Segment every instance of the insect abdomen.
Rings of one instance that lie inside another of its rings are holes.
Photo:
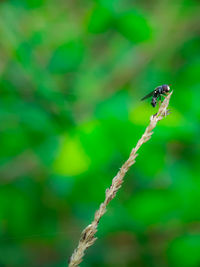
[[[152,106],[155,107],[157,102],[156,98],[153,97],[151,103]]]

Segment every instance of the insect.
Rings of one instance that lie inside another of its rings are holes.
[[[166,84],[159,86],[155,88],[152,92],[148,94],[140,100],[142,101],[152,96],[151,104],[154,108],[156,106],[158,99],[158,97],[161,101],[161,96],[163,96],[170,91],[170,86]]]

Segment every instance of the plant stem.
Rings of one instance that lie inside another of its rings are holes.
[[[115,197],[123,182],[124,177],[126,173],[129,169],[135,162],[135,158],[138,156],[137,152],[142,145],[148,141],[153,133],[152,130],[157,126],[157,122],[161,120],[169,114],[169,110],[167,110],[172,92],[164,99],[157,113],[150,117],[150,123],[147,127],[144,133],[137,143],[135,148],[133,148],[128,159],[122,166],[115,177],[113,179],[110,188],[107,188],[105,194],[105,199],[103,203],[101,203],[99,209],[95,212],[94,219],[91,224],[86,227],[81,234],[81,238],[80,238],[78,246],[74,251],[70,259],[69,263],[69,267],[75,267],[79,265],[82,261],[85,253],[85,250],[93,244],[97,238],[95,236],[99,222],[101,218],[104,214],[106,212],[106,208],[110,201]]]

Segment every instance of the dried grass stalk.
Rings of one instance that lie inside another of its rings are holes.
[[[99,222],[102,217],[106,211],[106,207],[109,203],[116,195],[117,192],[120,188],[123,182],[123,179],[126,173],[129,169],[135,162],[135,160],[138,154],[136,154],[138,150],[142,145],[144,143],[148,141],[153,133],[152,130],[157,126],[157,122],[161,120],[169,114],[169,110],[167,110],[169,102],[172,92],[164,99],[157,113],[151,116],[149,125],[140,139],[137,143],[135,148],[133,148],[128,159],[122,166],[115,177],[113,179],[110,188],[107,188],[105,194],[105,199],[103,203],[101,203],[99,209],[95,213],[94,219],[91,224],[86,227],[81,234],[81,238],[80,238],[78,246],[74,251],[70,259],[69,263],[69,267],[73,267],[78,266],[81,262],[85,253],[85,250],[93,244],[97,238],[95,236]]]

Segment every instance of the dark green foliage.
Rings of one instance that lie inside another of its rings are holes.
[[[120,14],[117,20],[117,27],[120,33],[126,37],[129,40],[134,43],[138,43],[149,40],[151,36],[152,32],[152,30],[150,26],[150,22],[148,21],[147,17],[136,10],[130,10],[121,14]]]
[[[111,11],[103,6],[99,5],[95,7],[94,8],[90,16],[88,26],[88,32],[93,33],[101,33],[105,32],[111,27],[113,18]]]
[[[82,61],[83,57],[83,50],[84,48],[81,40],[74,40],[62,45],[61,45],[57,48],[53,54],[49,64],[49,70],[54,73],[59,73],[63,74],[67,72],[74,71],[76,71],[78,67]]]

